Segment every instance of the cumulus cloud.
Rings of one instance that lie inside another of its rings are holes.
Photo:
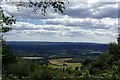
[[[70,30],[71,28],[72,27],[68,27],[61,25],[56,25],[58,26],[54,25],[37,25],[27,22],[16,22],[16,24],[13,24],[12,27],[13,30],[44,30],[53,31],[66,30]]]
[[[104,18],[109,18],[107,17],[112,18],[118,18],[118,3],[113,2],[109,3],[111,2],[107,3],[109,2],[101,2],[92,4],[86,3],[72,3],[68,4],[68,8],[66,10],[67,15],[74,18],[95,18],[99,19]]]
[[[36,25],[24,22],[17,22],[17,24],[12,26],[15,27],[16,27],[14,31],[14,27],[13,30],[9,32],[4,34],[7,38],[7,39],[11,40],[12,38],[16,40],[19,40],[17,39],[21,40],[21,39],[26,40],[30,39],[31,40],[43,40],[50,41],[48,40],[52,41],[50,40],[57,41],[68,41],[66,40],[74,42],[75,41],[79,42],[80,41],[84,41],[89,42],[89,41],[91,42],[96,40],[98,42],[103,42],[101,41],[106,42],[115,41],[115,37],[117,36],[117,32],[115,32],[111,30],[107,29],[109,30],[100,29],[94,30],[90,29],[92,30],[88,30],[80,28],[69,27],[58,25],[46,25],[42,26],[40,25]],[[27,27],[24,29],[20,29],[20,27],[23,28],[21,27],[26,26],[22,24],[27,24]],[[34,25],[35,28],[37,27],[37,29],[32,29],[29,27],[32,25]],[[102,40],[103,38],[103,36],[105,40],[104,41]],[[17,37],[19,38],[16,39],[16,37]],[[52,39],[53,37],[54,39],[54,40]]]
[[[79,18],[61,18],[63,19],[59,18],[57,19],[51,19],[45,20],[45,24],[50,25],[62,25],[66,26],[77,27],[89,29],[109,29],[113,27],[117,27],[118,23],[118,21],[117,23],[118,19],[114,19],[108,18],[99,19],[85,18],[87,19],[83,18],[85,19]]]
[[[32,8],[20,7],[20,11],[18,13],[17,8],[16,6],[5,3],[4,3],[1,5],[3,9],[8,13],[6,14],[13,15],[17,18],[29,20],[36,20],[51,19],[59,17],[65,17],[80,18],[95,18],[99,19],[104,18],[118,18],[118,3],[116,2],[101,2],[90,4],[91,3],[81,2],[71,2],[68,4],[66,4],[66,9],[64,11],[68,14],[66,15],[61,14],[58,12],[53,12],[55,11],[51,8],[53,7],[49,7],[47,10],[47,13],[49,13],[45,16],[43,16],[40,11],[39,9],[37,14],[36,14],[33,12],[32,11],[33,9]]]
[[[6,10],[6,14],[9,15],[14,15],[15,18],[17,18],[25,20],[39,20],[51,18],[61,17],[64,16],[58,13],[55,13],[53,9],[50,7],[47,9],[47,15],[45,16],[42,15],[41,10],[38,9],[38,12],[36,13],[33,12],[33,8],[27,7],[29,8],[23,7],[25,6],[21,7],[20,8],[18,12],[17,8],[18,7],[12,4],[4,3],[0,6],[2,7],[5,12]]]
[[[12,26],[13,30],[37,30],[41,28],[41,25],[37,26],[38,25],[31,24],[27,22],[18,22],[15,24],[13,24],[13,28]]]
[[[65,13],[66,11],[67,15],[63,15],[59,13],[55,13],[50,7],[48,10],[48,15],[44,16],[39,12],[36,14],[32,12],[31,8],[29,8],[21,7],[19,12],[17,12],[17,10],[16,6],[6,4],[2,4],[3,9],[7,12],[4,12],[8,15],[14,15],[18,20],[22,19],[21,22],[20,21],[15,24],[12,26],[13,30],[9,32],[4,34],[7,38],[9,40],[24,40],[31,41],[29,40],[38,41],[64,41],[71,42],[69,41],[76,42],[103,42],[101,43],[116,41],[116,38],[118,30],[118,19],[117,21],[118,15],[118,7],[116,2],[106,2],[94,3],[78,2],[71,2],[68,4],[66,4],[66,8]],[[44,23],[44,25],[35,25],[34,22],[32,23],[22,21],[23,20],[28,20],[33,21],[31,20],[40,21],[42,20]]]
[[[27,30],[21,30],[23,31],[19,30],[15,31],[14,30],[10,32],[9,33],[9,35],[4,35],[6,36],[8,40],[14,40],[15,38],[15,41],[18,40],[22,41],[20,40],[27,41],[25,40],[31,41],[29,40],[36,41],[56,41],[65,42],[63,41],[70,42],[92,42],[103,43],[107,43],[112,41],[116,41],[115,40],[117,34],[109,31],[104,31],[100,30],[102,31],[98,31],[82,30],[73,30],[75,29],[68,31],[49,31],[43,30],[45,31],[41,30],[37,31],[39,30],[29,30],[25,31]],[[11,36],[10,33],[11,33],[12,33]]]

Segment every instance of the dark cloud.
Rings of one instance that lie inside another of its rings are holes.
[[[117,7],[113,7],[113,5],[118,4],[114,2],[99,2],[97,3],[92,4],[84,3],[72,3],[67,5],[69,6],[66,10],[67,15],[73,18],[97,18],[98,19],[110,17],[108,18],[118,18],[118,8]],[[82,5],[76,8],[70,8],[71,6],[74,7],[78,5],[80,4]],[[95,12],[97,11],[100,12],[96,14],[92,14]],[[77,4],[73,6],[72,4]],[[95,11],[90,11],[92,9]],[[101,10],[100,7],[103,7]],[[111,6],[106,6],[109,5]]]
[[[118,18],[118,7],[112,7],[118,3],[116,2],[101,2],[89,4],[84,2],[71,2],[68,4],[66,4],[66,9],[64,11],[66,12],[69,17],[76,18],[95,18],[99,19],[108,17],[111,18]],[[64,15],[58,12],[59,13],[55,13],[53,9],[50,7],[47,11],[48,14],[45,16],[42,15],[40,11],[39,10],[37,14],[33,13],[31,8],[29,8],[21,7],[19,12],[18,12],[16,7],[12,5],[4,4],[2,5],[4,10],[5,10],[7,14],[12,15],[13,15],[17,18],[28,20],[38,20],[49,19],[53,19],[57,17],[64,17]],[[97,11],[98,13],[96,14],[92,14]],[[90,11],[92,9],[95,11]],[[101,10],[100,7],[103,7]],[[108,5],[110,6],[107,6]],[[73,7],[75,8],[72,8]]]

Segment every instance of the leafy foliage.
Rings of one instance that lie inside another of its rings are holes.
[[[2,68],[3,75],[1,76],[4,76],[4,71],[6,74],[6,69],[8,66],[7,67],[8,63],[14,63],[18,60],[16,60],[16,54],[15,56],[11,50],[10,51],[10,46],[5,44],[4,42],[3,44],[4,40],[3,35],[0,35],[0,39],[2,47],[1,45],[0,48],[1,50],[2,48],[2,55],[1,54],[0,56],[2,56]],[[14,23],[16,22],[16,18],[15,20],[12,15],[12,17],[5,16],[4,12],[0,6],[0,27],[1,25],[0,32],[3,33],[7,32],[11,30],[13,30],[8,26],[10,26]],[[10,75],[8,76],[12,77],[11,76],[15,78],[17,77]]]
[[[37,13],[40,9],[43,16],[44,14],[44,17],[47,13],[47,11],[48,7],[52,7],[56,13],[58,11],[61,13],[65,15],[67,13],[64,13],[65,6],[65,2],[68,2],[69,3],[67,0],[65,1],[66,0],[62,1],[64,0],[58,1],[46,1],[40,0],[35,2],[33,1],[25,2],[19,1],[21,2],[11,2],[11,4],[16,5],[19,12],[20,7],[28,7],[32,9],[32,11],[36,13]]]
[[[10,26],[14,23],[15,25],[16,19],[13,18],[13,16],[9,17],[10,16],[5,16],[4,12],[0,6],[0,20],[1,20],[0,24],[1,22],[0,26],[2,26],[0,31],[2,31],[4,33],[9,31],[13,29],[8,26]]]
[[[16,62],[16,55],[14,54],[13,53],[10,49],[10,46],[3,43],[2,46],[2,58],[3,64],[12,63]]]
[[[102,55],[97,59],[92,62],[85,67],[84,70],[87,69],[89,70],[91,74],[101,77],[115,79],[115,78],[119,78],[120,74],[120,66],[119,61],[120,63],[120,46],[119,48],[120,44],[114,43],[110,43],[109,45],[109,49],[107,54]],[[120,36],[118,37],[119,39],[120,37]]]

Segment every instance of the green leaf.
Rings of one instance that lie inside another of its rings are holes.
[[[65,15],[68,13],[63,13]]]
[[[5,18],[4,12],[2,15],[3,18]]]

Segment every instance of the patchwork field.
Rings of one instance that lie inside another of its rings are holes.
[[[89,52],[92,53],[97,53],[102,54],[104,52],[96,51],[94,52]]]
[[[71,67],[73,69],[75,69],[75,67],[81,67],[81,63],[68,63],[63,61],[72,60],[72,58],[59,58],[61,59],[57,59],[47,60],[52,64],[49,64],[50,67],[63,69],[64,67],[65,69]],[[24,59],[30,59],[28,60],[37,59],[44,59],[41,57],[21,57]],[[56,55],[55,54],[55,56],[56,56]],[[40,61],[41,63],[41,60]]]
[[[44,59],[41,57],[23,57],[21,58],[28,59]]]
[[[50,55],[52,56],[48,56],[51,57],[56,57],[58,55]]]
[[[63,63],[67,64],[63,61],[67,60],[65,61],[70,60],[72,60],[72,58],[63,58],[59,59],[53,59],[48,61],[52,64],[58,65],[61,66],[63,65]]]
[[[82,63],[67,63],[63,61],[67,60],[65,61],[70,60],[72,60],[72,58],[62,58],[60,59],[56,59],[50,60],[48,61],[52,64],[48,66],[50,66],[50,67],[63,69],[63,68],[67,69],[65,68],[70,68],[71,66],[71,69],[75,70],[76,67],[79,67],[80,70],[81,64]]]
[[[82,63],[64,63],[68,65],[66,66],[73,66],[81,64]]]
[[[50,67],[62,69],[65,68],[63,69],[71,68],[71,70],[75,70],[76,67],[79,67],[79,71],[82,65],[80,64],[82,63],[64,63],[68,65],[67,66],[63,65],[62,66],[56,65],[49,65]]]

